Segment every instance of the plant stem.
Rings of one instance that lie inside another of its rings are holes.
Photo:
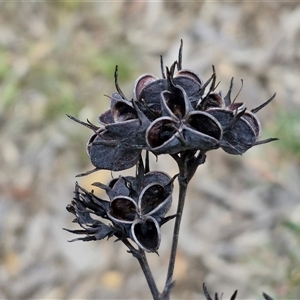
[[[138,259],[138,260],[143,271],[145,277],[147,281],[148,285],[150,289],[154,300],[160,300],[160,294],[157,287],[153,276],[148,263],[145,253],[143,250],[140,250],[141,255],[140,256]]]
[[[160,299],[166,300],[170,299],[170,291],[173,284],[172,283],[173,279],[173,275],[175,264],[179,235],[180,227],[187,189],[188,184],[187,175],[187,159],[183,159],[177,156],[173,157],[176,161],[178,165],[179,169],[179,174],[178,178],[179,186],[179,190],[178,203],[175,223],[174,225],[172,245],[169,262],[168,272],[167,275],[163,296],[164,297]]]
[[[196,157],[194,152],[186,152],[181,154],[181,156],[175,155],[172,156],[177,163],[179,168],[179,177],[178,175],[179,189],[178,204],[177,209],[176,218],[174,226],[173,235],[172,245],[167,276],[164,291],[161,297],[161,300],[170,300],[170,292],[173,285],[173,275],[175,264],[177,250],[178,244],[180,227],[185,201],[188,184],[197,170],[198,166],[205,162],[205,153],[200,151]]]
[[[145,251],[141,249],[137,249],[127,240],[123,240],[123,243],[131,250],[127,251],[130,252],[138,261],[143,271],[144,275],[146,279],[152,295],[154,300],[160,300],[160,294],[149,266],[146,255],[145,256]]]

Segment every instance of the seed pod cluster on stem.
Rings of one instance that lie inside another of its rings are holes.
[[[248,110],[244,102],[237,102],[231,98],[233,77],[225,96],[217,91],[215,67],[212,67],[212,74],[208,80],[204,81],[193,71],[182,68],[182,40],[181,42],[178,58],[169,68],[165,68],[161,57],[161,79],[147,72],[136,79],[133,90],[133,97],[129,100],[123,93],[118,82],[118,67],[116,67],[114,77],[116,90],[110,97],[110,108],[99,115],[99,126],[88,121],[84,122],[70,116],[68,117],[93,131],[88,140],[86,150],[94,169],[81,174],[81,176],[100,170],[122,171],[136,166],[135,176],[119,176],[106,185],[97,181],[94,186],[105,190],[108,199],[101,199],[95,195],[93,191],[89,192],[76,183],[73,201],[67,206],[67,210],[75,215],[75,221],[80,225],[81,229],[67,231],[84,236],[74,239],[85,241],[100,240],[114,236],[128,247],[130,252],[138,259],[147,281],[154,299],[169,299],[171,287],[173,286],[173,275],[180,225],[188,184],[199,166],[205,162],[206,152],[220,148],[228,154],[241,155],[254,146],[276,140],[275,137],[260,141],[261,126],[256,113],[274,99],[275,94],[258,107]],[[169,266],[165,287],[163,293],[159,293],[152,275],[144,252],[158,252],[161,240],[161,226],[175,217],[175,221]],[[178,165],[179,173],[172,178],[167,173],[149,170],[149,152],[157,157],[164,154],[170,155]],[[166,216],[172,204],[173,183],[178,174],[179,191],[177,211],[176,215]],[[207,299],[211,299],[204,285],[204,292]],[[143,162],[142,155],[143,151],[147,154]]]

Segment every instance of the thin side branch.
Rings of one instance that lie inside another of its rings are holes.
[[[149,287],[154,300],[161,300],[159,291],[158,290],[157,286],[150,268],[145,253],[145,251],[141,249],[137,249],[126,239],[127,240],[122,240],[125,245],[129,248],[128,252],[132,254],[138,261],[141,267]]]

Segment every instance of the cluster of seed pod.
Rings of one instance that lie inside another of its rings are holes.
[[[231,95],[233,80],[225,97],[223,97],[221,92],[215,92],[216,86],[216,75],[213,67],[213,75],[205,83],[193,72],[182,68],[182,44],[181,44],[178,61],[174,62],[170,68],[166,68],[166,75],[161,59],[162,73],[162,79],[150,74],[143,74],[135,82],[133,99],[128,100],[119,87],[117,77],[117,67],[115,73],[115,81],[117,92],[112,94],[109,109],[98,117],[102,127],[80,121],[72,117],[76,121],[92,129],[93,133],[87,144],[87,152],[93,165],[98,169],[106,169],[116,171],[124,170],[133,166],[137,163],[142,150],[148,150],[156,155],[165,154],[175,154],[190,150],[200,150],[204,152],[214,149],[221,148],[229,154],[242,154],[253,146],[275,140],[273,138],[260,141],[261,125],[255,113],[265,106],[274,98],[275,94],[268,100],[258,107],[251,110],[247,110],[244,103],[237,103],[231,100]]]
[[[160,172],[145,172],[141,165],[141,150],[147,150],[156,155],[166,154],[175,155],[187,152],[191,158],[198,151],[205,153],[210,150],[221,148],[229,154],[242,154],[255,145],[269,142],[276,139],[260,140],[261,127],[256,113],[273,99],[275,95],[258,107],[251,110],[247,110],[244,103],[238,103],[231,100],[232,80],[228,91],[224,97],[221,92],[216,92],[216,76],[214,68],[212,76],[204,83],[193,71],[182,69],[182,42],[178,58],[165,72],[163,63],[161,58],[162,78],[158,78],[151,74],[142,74],[135,82],[133,99],[128,100],[120,88],[118,82],[118,69],[115,70],[115,81],[116,91],[110,98],[110,108],[99,116],[99,121],[103,126],[97,126],[89,122],[83,122],[73,117],[69,116],[73,120],[91,129],[93,132],[87,144],[87,152],[96,170],[104,169],[114,171],[118,171],[130,168],[136,165],[138,170],[136,177],[121,177],[111,182],[108,186],[98,183],[98,186],[105,189],[109,197],[109,201],[99,199],[95,195],[84,190],[77,185],[73,202],[67,209],[76,216],[76,220],[83,229],[71,232],[88,235],[80,240],[102,239],[114,235],[121,239],[131,238],[142,250],[154,252],[158,249],[160,242],[160,226],[169,219],[164,217],[171,205],[172,181],[168,175]],[[91,213],[110,220],[113,225],[109,226],[90,217]]]
[[[76,234],[83,234],[86,236],[75,239],[85,241],[94,240],[98,240],[115,235],[119,239],[131,239],[142,249],[148,252],[156,252],[159,247],[161,239],[160,229],[161,225],[174,217],[165,217],[171,205],[172,200],[173,180],[165,173],[156,171],[145,173],[142,161],[140,160],[138,166],[138,171],[136,177],[130,176],[121,177],[114,179],[107,185],[98,182],[93,185],[105,190],[109,198],[109,201],[101,199],[92,192],[88,192],[77,184],[75,190],[75,196],[71,204],[67,206],[67,210],[76,216],[75,221],[84,229],[80,230],[67,230]],[[110,221],[110,226],[101,221],[93,218],[91,214]]]

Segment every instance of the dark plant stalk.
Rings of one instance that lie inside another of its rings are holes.
[[[123,240],[123,243],[131,250],[127,251],[130,252],[138,261],[141,267],[149,287],[154,300],[160,300],[160,294],[158,290],[157,286],[150,268],[145,253],[145,251],[141,249],[137,249],[134,247],[132,245],[128,240]]]
[[[144,275],[146,279],[151,292],[154,300],[161,300],[158,289],[156,285],[155,281],[149,266],[145,253],[143,250],[140,250],[140,255],[138,258],[138,260],[143,271]]]
[[[179,190],[178,203],[176,217],[173,234],[172,246],[171,250],[168,270],[166,282],[165,287],[165,291],[167,298],[164,299],[169,299],[169,296],[172,285],[173,278],[173,274],[175,265],[176,256],[178,243],[180,227],[181,223],[183,210],[185,202],[186,193],[188,184],[185,178],[181,177],[182,178],[178,178],[179,184]]]
[[[185,200],[188,183],[187,176],[187,162],[186,156],[182,155],[181,156],[173,155],[174,160],[177,162],[179,169],[179,177],[178,175],[179,188],[178,205],[177,207],[176,218],[174,226],[172,244],[169,262],[168,270],[165,285],[164,291],[161,299],[166,300],[170,299],[170,292],[173,285],[173,275],[175,264],[177,250],[178,244],[180,227]]]
[[[188,184],[192,178],[196,171],[199,165],[205,163],[205,154],[200,151],[198,155],[194,156],[195,152],[186,151],[179,156],[177,155],[171,155],[178,164],[179,172],[178,180],[179,184],[179,190],[178,203],[175,223],[174,226],[172,244],[167,275],[166,280],[164,291],[162,295],[162,300],[166,300],[170,299],[170,292],[173,285],[173,274],[175,265],[179,236],[180,228],[186,195]],[[189,162],[192,161],[192,163]]]

